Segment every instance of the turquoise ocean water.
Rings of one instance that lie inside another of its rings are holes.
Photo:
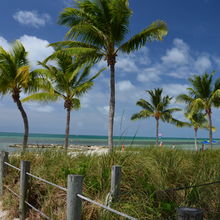
[[[107,136],[82,135],[70,135],[70,139],[69,143],[76,145],[101,145],[99,146],[107,145]],[[137,137],[119,137],[117,135],[114,139],[114,144],[120,146],[123,144],[126,146],[140,146],[144,147],[156,144],[155,143],[155,138]],[[29,144],[57,144],[62,145],[64,141],[64,135],[58,134],[29,134]],[[190,149],[194,149],[194,138],[180,138],[162,137],[160,139],[165,147],[172,147],[174,144],[176,148]],[[22,143],[23,135],[22,133],[16,133],[0,132],[0,150],[9,150],[8,146],[10,145]],[[220,148],[220,139],[215,139],[216,143],[214,145],[215,148]],[[199,139],[199,146],[203,145],[201,142],[208,139]],[[9,151],[13,150],[11,147]],[[207,146],[209,145],[204,145]]]

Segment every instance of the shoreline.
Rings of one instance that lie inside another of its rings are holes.
[[[95,154],[100,155],[105,154],[109,152],[109,148],[106,146],[88,145],[69,145],[68,150],[68,155],[72,156],[76,156],[78,154],[83,153],[87,155],[91,155]],[[64,146],[63,145],[55,144],[28,144],[27,150],[28,149],[51,149],[60,150],[64,150]],[[14,148],[22,149],[22,144],[17,144],[13,145],[9,145],[9,147]]]

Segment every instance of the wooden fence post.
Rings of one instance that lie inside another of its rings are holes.
[[[30,162],[28,161],[21,161],[20,180],[20,189],[19,206],[19,212],[20,220],[25,220],[27,211],[27,204],[26,206],[25,202],[28,197],[28,187],[29,189],[28,182],[28,175],[25,173],[30,172]]]
[[[78,194],[82,194],[82,188],[83,180],[83,176],[79,175],[68,175],[67,186],[67,220],[80,220],[81,218],[82,201],[81,200],[77,195]]]
[[[193,208],[181,207],[177,209],[177,220],[203,220],[203,211],[201,209]]]
[[[0,196],[4,195],[3,194],[3,180],[7,172],[7,165],[4,164],[4,162],[8,162],[8,152],[1,151],[0,154]]]
[[[121,166],[117,165],[115,165],[112,167],[111,178],[111,188],[110,193],[112,197],[112,200],[115,201],[118,199],[119,199],[120,193],[120,188],[121,172]]]

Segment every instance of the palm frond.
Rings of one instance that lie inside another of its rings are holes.
[[[203,99],[199,98],[198,98],[194,100],[193,100],[191,104],[189,106],[189,111],[188,113],[190,117],[194,114],[200,111],[201,110],[205,109],[207,107],[206,104]]]
[[[63,56],[67,55],[71,56],[75,56],[79,58],[83,58],[87,59],[89,58],[95,61],[98,60],[103,57],[103,54],[99,53],[100,52],[93,48],[76,47],[72,47],[74,48],[65,48],[61,50],[59,50],[55,52],[44,60],[44,63],[48,62],[48,60],[52,60],[55,59],[59,56]]]
[[[111,25],[110,25],[112,36],[116,43],[120,43],[125,37],[125,36],[128,32],[129,23],[129,19],[132,14],[132,12],[130,8],[128,6],[128,0],[113,0],[111,3],[110,11],[111,21]]]
[[[190,104],[193,100],[193,98],[188,95],[184,94],[181,94],[177,96],[176,99],[177,102],[185,103]]]
[[[152,112],[145,110],[141,110],[140,112],[132,115],[131,120],[134,120],[147,118],[152,116],[153,115]]]
[[[167,33],[167,26],[165,22],[159,20],[155,22],[154,22],[148,27],[146,28],[142,31],[134,36],[129,40],[125,43],[120,46],[119,49],[120,50],[124,52],[129,53],[135,50],[139,50],[138,49],[146,44],[146,42],[150,42],[156,40],[162,40],[165,35],[166,37]]]
[[[170,118],[169,123],[170,123],[176,126],[177,127],[191,127],[191,124],[190,123],[181,121],[174,118]]]
[[[60,97],[60,96],[54,93],[51,93],[42,92],[38,93],[32,94],[26,97],[21,100],[22,102],[35,101],[47,103],[53,101],[57,101]]]
[[[143,99],[141,99],[135,104],[153,113],[154,112],[154,108],[150,103]]]

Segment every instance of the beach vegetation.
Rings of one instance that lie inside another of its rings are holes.
[[[51,44],[52,46],[65,47],[65,51],[72,55],[77,56],[84,61],[93,62],[99,62],[103,57],[110,69],[110,91],[109,114],[108,141],[108,145],[111,151],[113,150],[113,129],[115,110],[115,68],[117,57],[119,53],[130,53],[137,50],[145,45],[147,42],[151,42],[155,40],[162,40],[167,33],[167,26],[165,22],[158,20],[153,22],[137,34],[127,39],[127,35],[129,31],[129,20],[132,15],[128,0],[104,0],[98,1],[89,0],[85,1],[75,1],[74,7],[67,7],[60,13],[59,20],[59,24],[67,26],[69,29],[65,36],[67,40]],[[59,53],[63,52],[59,51],[54,54]]]
[[[114,164],[122,166],[121,191],[119,201],[111,203],[111,207],[141,220],[176,219],[176,208],[181,207],[201,208],[204,212],[204,219],[220,219],[219,197],[220,191],[219,182],[220,176],[219,172],[220,168],[220,151],[215,149],[198,152],[164,148],[153,147],[141,148],[126,148],[125,153],[115,149],[114,153],[110,154],[96,155],[91,155],[79,154],[73,157],[61,151],[51,151],[27,152],[21,155],[17,154],[10,156],[9,162],[19,168],[21,159],[31,161],[31,173],[59,185],[66,187],[68,174],[78,174],[84,176],[83,193],[85,196],[103,204],[110,189],[111,169]],[[66,209],[66,193],[40,181],[30,178],[30,191],[29,202],[42,211],[52,219],[57,220],[64,220]],[[83,202],[82,220],[123,220],[124,218],[118,216],[110,213],[97,206],[87,202]],[[18,217],[18,199],[5,189],[3,199],[3,207],[10,211],[11,217]],[[12,168],[8,168],[8,172],[4,184],[17,192],[19,187],[19,173]],[[211,182],[216,182],[215,184],[176,190],[162,191],[164,190],[188,186],[198,185]],[[29,210],[31,219],[40,219],[39,214],[31,209]]]
[[[165,96],[162,95],[163,89],[157,88],[158,89],[150,90],[146,90],[147,95],[149,95],[149,101],[145,100],[146,99],[141,99],[135,104],[143,109],[139,112],[132,115],[131,120],[146,119],[151,117],[155,118],[156,122],[156,145],[160,144],[159,143],[159,122],[160,120],[167,123],[175,124],[175,125],[180,127],[185,126],[183,125],[188,123],[184,122],[183,122],[173,117],[173,113],[183,110],[179,108],[171,108],[169,107],[172,99],[172,97],[168,96],[169,95]]]

